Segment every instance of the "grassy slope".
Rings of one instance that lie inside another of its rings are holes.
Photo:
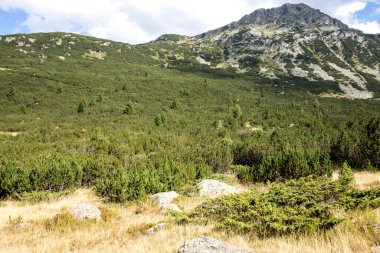
[[[80,189],[74,193],[57,200],[35,204],[22,203],[9,201],[4,202],[4,207],[0,208],[0,231],[3,235],[0,239],[0,243],[4,246],[0,251],[9,252],[28,252],[32,251],[45,252],[56,252],[69,251],[86,252],[91,251],[100,252],[104,251],[125,252],[176,252],[184,241],[193,237],[202,236],[212,237],[259,253],[270,252],[355,252],[369,252],[372,245],[380,240],[378,234],[372,232],[377,229],[372,225],[380,223],[380,210],[372,210],[348,213],[346,221],[324,234],[315,234],[299,237],[259,238],[234,234],[226,234],[209,226],[188,225],[184,226],[172,224],[170,216],[166,215],[148,198],[138,203],[133,203],[126,206],[103,203],[88,190]],[[105,220],[99,223],[86,223],[78,224],[70,219],[64,214],[79,202],[90,203],[101,207],[103,211]],[[188,197],[182,196],[174,202],[185,209],[192,208],[204,199],[197,197]],[[363,178],[361,174],[356,174],[357,186],[379,183],[380,177],[379,173],[367,173],[370,177]],[[163,221],[167,222],[168,226],[151,237],[145,236],[145,230],[151,226]],[[16,229],[9,219],[9,214],[14,221],[20,216],[24,222],[31,222],[31,227],[24,229]],[[47,219],[55,216],[61,214],[60,223],[49,223]]]
[[[253,77],[226,78],[224,72],[208,70],[209,73],[202,73],[201,66],[190,69],[177,66],[180,70],[163,68],[163,62],[154,60],[148,55],[154,55],[148,45],[138,46],[130,46],[126,44],[114,43],[107,47],[101,46],[91,38],[76,36],[81,40],[74,45],[67,44],[64,40],[62,46],[57,46],[51,39],[62,37],[63,34],[38,34],[29,36],[37,39],[28,50],[36,52],[26,54],[17,51],[16,42],[0,43],[1,67],[9,69],[0,71],[0,101],[2,105],[0,129],[6,131],[23,131],[41,127],[50,127],[57,126],[71,128],[85,128],[91,126],[98,126],[110,128],[130,127],[135,130],[151,130],[154,116],[163,110],[167,111],[172,99],[178,99],[182,106],[180,112],[168,112],[168,117],[173,119],[174,128],[185,125],[189,130],[199,125],[208,126],[212,120],[223,118],[232,102],[238,100],[246,115],[257,117],[267,110],[286,109],[288,121],[297,121],[300,117],[300,108],[290,108],[292,98],[302,107],[306,100],[313,101],[315,97],[308,91],[324,91],[323,85],[297,81],[295,86],[288,85],[295,80],[283,80],[275,81]],[[339,117],[339,110],[344,111],[364,110],[371,114],[378,109],[378,103],[374,101],[357,101],[322,99],[327,111],[334,106],[335,116]],[[83,58],[83,56],[89,49],[106,51],[107,55],[104,60]],[[121,113],[128,101],[133,102],[136,110],[132,116],[126,116]],[[84,115],[77,115],[76,109],[80,101],[84,101],[89,105]],[[71,54],[64,62],[57,58],[67,52]],[[15,95],[11,99],[6,96],[13,87]],[[45,54],[48,58],[42,63],[38,55]],[[189,91],[189,97],[180,95],[183,90]],[[50,48],[41,50],[40,45],[49,45]],[[264,95],[260,105],[255,104]],[[100,95],[103,102],[96,102]],[[199,119],[195,125],[193,119]]]

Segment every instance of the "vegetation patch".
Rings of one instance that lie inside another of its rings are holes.
[[[44,219],[36,222],[43,226],[46,230],[51,231],[68,231],[81,230],[91,228],[95,226],[100,223],[103,224],[111,222],[118,218],[118,213],[116,209],[105,207],[100,207],[101,214],[101,218],[100,222],[93,220],[86,219],[84,220],[77,220],[68,210],[64,209],[60,212],[51,218]]]
[[[202,204],[193,211],[186,213],[173,214],[180,224],[190,223],[213,224],[218,228],[230,232],[254,234],[263,237],[287,235],[302,235],[330,229],[344,219],[340,217],[336,217],[334,213],[340,210],[344,211],[363,208],[376,208],[380,206],[380,193],[378,189],[366,191],[352,189],[353,174],[348,165],[344,164],[339,179],[334,181],[326,177],[315,178],[311,177],[288,181],[282,184],[273,184],[268,192],[262,192],[254,191],[247,193],[232,195],[210,200]]]

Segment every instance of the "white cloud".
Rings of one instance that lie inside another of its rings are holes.
[[[335,13],[337,18],[351,27],[357,29],[364,31],[362,32],[371,33],[380,33],[380,26],[378,22],[376,21],[362,21],[355,18],[355,13],[362,10],[366,8],[366,3],[364,2],[358,1],[356,2],[350,3],[339,7]]]
[[[364,32],[372,34],[376,33],[380,33],[380,26],[378,22],[374,21],[370,22],[367,22],[355,23],[351,25],[353,28],[364,31]]]
[[[139,43],[151,40],[164,33],[175,33],[193,35],[222,26],[236,20],[258,8],[267,8],[279,6],[287,2],[299,4],[300,0],[270,0],[266,1],[258,0],[160,0],[41,0],[0,0],[0,10],[9,10],[17,9],[25,11],[28,15],[23,25],[33,32],[40,32],[59,31],[80,33],[105,38],[133,43]],[[380,32],[379,24],[375,21],[360,21],[355,19],[355,12],[364,9],[367,3],[374,0],[331,0],[327,2],[319,0],[304,0],[305,3],[343,21],[352,27],[374,33]]]

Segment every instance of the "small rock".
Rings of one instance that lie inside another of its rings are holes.
[[[371,247],[371,251],[369,252],[374,253],[380,253],[380,246],[373,246],[375,247]]]
[[[150,228],[146,231],[146,235],[151,236],[156,232],[163,229],[164,228],[166,224],[164,223],[159,223],[154,226]]]
[[[65,59],[65,57],[63,56],[59,56],[59,59],[64,61]]]
[[[165,204],[170,204],[173,200],[179,196],[175,191],[170,191],[172,192],[163,192],[155,194],[152,196],[161,206]]]
[[[229,185],[223,182],[221,182],[217,180],[206,179],[198,183],[199,189],[200,187],[199,194],[200,196],[217,197],[223,195],[238,193],[244,192],[242,190]]]
[[[96,207],[91,205],[85,204],[78,204],[71,212],[72,215],[78,220],[93,219],[99,221],[100,221],[101,217],[101,211]]]
[[[27,228],[31,226],[31,223],[23,222],[21,223],[19,223],[14,226],[18,229],[23,229]]]
[[[181,209],[175,204],[164,204],[163,206],[162,204],[162,208],[165,210],[170,210],[174,211],[181,212]]]
[[[201,237],[197,238],[194,238],[186,241],[181,247],[178,251],[178,253],[250,253],[252,252],[242,249],[236,247],[219,241],[213,238]]]

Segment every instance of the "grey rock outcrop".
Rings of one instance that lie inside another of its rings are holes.
[[[227,184],[223,182],[218,181],[218,180],[207,179],[198,183],[199,191],[199,196],[217,197],[222,195],[226,195],[231,194],[244,192],[242,190]]]
[[[174,211],[181,212],[181,209],[175,204],[164,204],[163,206],[162,204],[162,208],[167,211],[171,210]]]
[[[173,200],[179,196],[177,192],[173,191],[169,192],[163,192],[155,194],[152,197],[162,206],[166,204],[170,204]]]
[[[262,25],[269,24],[273,24],[287,26],[313,26],[317,25],[326,26],[333,26],[342,29],[348,29],[348,26],[340,21],[329,16],[321,12],[320,10],[314,9],[305,4],[285,4],[280,7],[269,9],[260,9],[255,11],[249,15],[242,18],[238,23],[239,25],[250,24]]]
[[[22,222],[17,224],[14,226],[18,229],[25,229],[30,227],[31,225],[31,223],[26,222]]]
[[[380,253],[380,246],[373,246],[375,247],[371,247],[371,251],[369,252],[374,253]]]
[[[85,220],[87,219],[100,221],[101,219],[101,211],[96,207],[91,205],[85,204],[79,204],[74,208],[72,209],[71,214],[74,217],[78,220]]]
[[[151,236],[157,232],[157,231],[162,230],[165,226],[167,224],[163,223],[159,223],[154,226],[150,228],[146,231],[146,235]]]
[[[178,253],[250,253],[252,252],[242,249],[241,249],[232,245],[226,244],[217,240],[213,238],[201,237],[197,238],[194,238],[186,241],[181,247],[178,251]]]

